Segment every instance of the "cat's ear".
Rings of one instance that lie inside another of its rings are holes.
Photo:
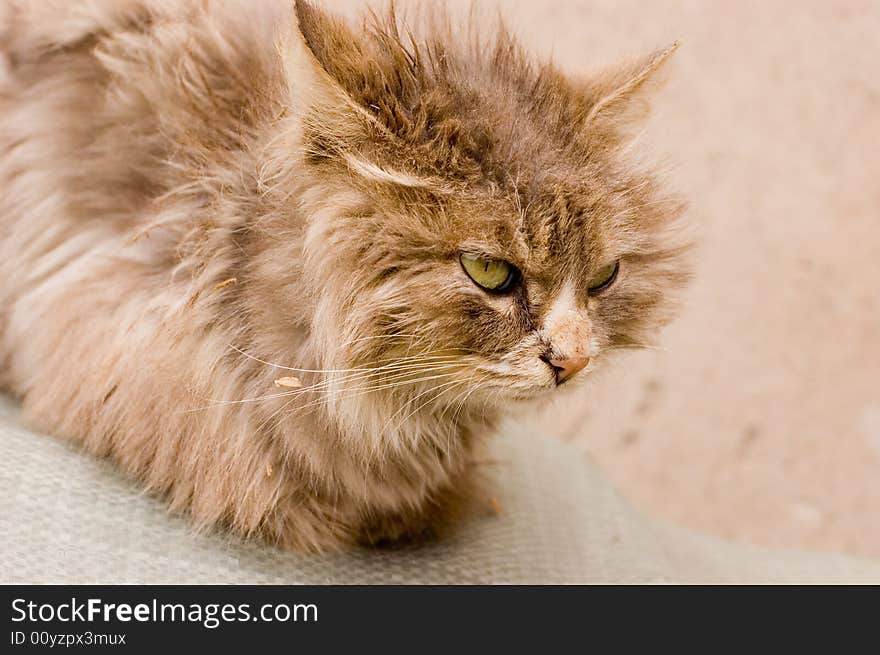
[[[316,159],[344,161],[351,172],[371,182],[411,187],[429,185],[426,181],[407,173],[381,166],[369,160],[362,144],[396,139],[398,123],[394,119],[403,113],[397,110],[403,97],[401,84],[391,85],[388,70],[393,70],[390,65],[406,59],[395,30],[372,39],[354,33],[344,21],[321,10],[309,0],[295,0],[294,13],[297,28],[291,43],[284,46],[284,56],[291,92],[291,103],[300,108],[307,130],[313,137],[308,144],[310,154]],[[388,15],[388,25],[394,25],[393,3]],[[412,86],[406,88],[412,96]],[[390,69],[381,70],[382,64]]]
[[[347,64],[362,59],[363,45],[344,21],[323,11],[307,0],[294,0],[294,28],[281,45],[282,53],[291,91],[291,103],[301,107],[303,115],[309,114],[315,117],[325,117],[328,121],[344,119],[352,113],[360,113],[346,90],[346,80],[340,78],[346,69]]]
[[[291,102],[300,106],[312,122],[320,125],[325,136],[335,135],[344,141],[362,135],[365,128],[372,136],[390,135],[393,131],[375,115],[375,110],[386,100],[373,98],[388,92],[387,79],[377,68],[378,55],[375,42],[355,33],[344,20],[323,11],[308,0],[295,0],[294,9],[296,32],[291,43],[285,47],[285,61],[291,88]]]
[[[312,64],[318,67],[333,79],[339,73],[341,64],[358,56],[360,51],[356,37],[350,28],[341,20],[324,12],[309,0],[295,0],[294,9],[299,35]]]
[[[606,132],[610,131],[619,135],[625,133],[644,117],[649,107],[647,98],[662,80],[661,72],[665,64],[678,47],[678,41],[669,46],[652,52],[646,56],[638,57],[595,74],[584,82],[582,88],[586,96],[588,109],[584,122],[585,129],[589,131],[598,129]]]

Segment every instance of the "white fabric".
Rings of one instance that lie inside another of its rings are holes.
[[[0,583],[569,583],[606,582],[880,582],[880,563],[839,556],[776,552],[729,544],[656,523],[638,514],[617,495],[585,454],[572,447],[512,428],[495,440],[498,499],[503,512],[468,523],[455,538],[441,543],[383,551],[363,550],[333,556],[301,556],[253,543],[243,543],[224,534],[195,534],[184,518],[169,515],[161,501],[139,492],[137,486],[114,471],[113,467],[48,436],[31,433],[19,425],[16,406],[0,398]]]

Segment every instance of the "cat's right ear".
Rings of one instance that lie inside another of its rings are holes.
[[[354,99],[348,89],[363,88],[366,83],[364,63],[370,59],[367,55],[368,45],[341,19],[325,12],[308,0],[294,0],[295,29],[286,39],[281,48],[290,91],[290,103],[305,120],[317,128],[325,145],[335,144],[334,149],[340,150],[363,134],[385,134],[389,131],[376,118]]]
[[[343,87],[336,78],[334,60],[344,60],[357,57],[359,47],[355,36],[344,22],[327,14],[307,0],[294,0],[294,29],[286,35],[280,47],[291,92],[291,102],[302,110],[303,115],[311,112],[338,111],[340,107],[350,106],[351,102]]]
[[[332,77],[333,73],[332,66],[333,57],[343,57],[350,56],[350,50],[354,49],[355,39],[350,29],[341,21],[323,12],[315,5],[307,0],[294,0],[294,13],[301,44],[304,48],[303,56],[311,60],[309,64],[317,67]]]

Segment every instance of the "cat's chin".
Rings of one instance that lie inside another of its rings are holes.
[[[558,389],[555,387],[541,387],[532,391],[519,393],[510,396],[506,399],[508,404],[520,406],[533,406],[537,404],[546,404],[557,398]]]
[[[528,407],[543,406],[582,390],[585,386],[586,380],[588,376],[584,375],[559,385],[545,386],[538,386],[533,389],[512,394],[506,398],[508,404]]]

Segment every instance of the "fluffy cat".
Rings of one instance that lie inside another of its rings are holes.
[[[423,20],[415,36],[389,11],[354,28],[303,0],[227,1],[141,0],[7,1],[0,42],[0,385],[22,401],[24,417],[39,429],[67,437],[99,456],[107,456],[201,526],[218,525],[286,547],[313,551],[420,535],[459,515],[475,497],[480,448],[500,418],[518,404],[550,397],[576,385],[614,350],[643,346],[669,316],[670,298],[686,277],[675,229],[682,205],[659,188],[654,176],[631,166],[625,145],[651,79],[671,48],[584,79],[570,79],[549,63],[534,62],[501,27],[491,38],[460,38],[443,16]]]

